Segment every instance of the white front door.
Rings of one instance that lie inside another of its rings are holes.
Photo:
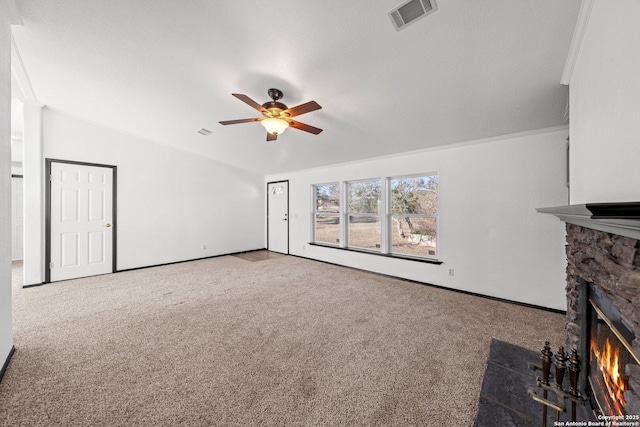
[[[11,209],[12,213],[11,225],[12,235],[12,260],[22,260],[23,258],[24,225],[23,206],[23,178],[19,177],[12,177],[12,205]]]
[[[50,280],[55,281],[102,274],[113,272],[113,168],[70,163],[52,162],[51,166],[50,247]]]
[[[289,253],[288,200],[288,181],[268,183],[268,250],[287,254]]]

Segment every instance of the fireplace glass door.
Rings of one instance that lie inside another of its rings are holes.
[[[591,315],[589,361],[589,370],[588,377],[593,406],[605,415],[616,416],[622,416],[627,415],[626,408],[628,404],[627,400],[635,398],[635,393],[629,393],[629,372],[633,370],[629,365],[637,365],[638,361],[632,352],[631,348],[625,337],[629,332],[617,330],[621,319],[610,318],[610,316],[616,317],[617,313],[606,305],[606,300],[599,296],[590,300]]]

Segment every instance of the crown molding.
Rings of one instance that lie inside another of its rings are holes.
[[[386,160],[394,158],[417,155],[438,151],[447,150],[469,146],[476,146],[480,144],[496,142],[511,139],[531,136],[560,131],[569,131],[569,124],[563,124],[557,126],[508,134],[485,138],[453,143],[439,145],[407,151],[366,158],[310,168],[279,173],[267,174],[267,176],[289,176],[293,174],[302,173],[336,167],[341,167],[361,164],[374,161]]]
[[[569,85],[578,57],[582,43],[588,24],[593,6],[595,0],[582,0],[580,9],[576,25],[572,39],[568,55],[563,72],[560,83],[565,85]]]

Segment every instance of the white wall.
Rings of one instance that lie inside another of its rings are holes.
[[[264,223],[263,208],[265,191],[263,177],[225,165],[210,159],[109,129],[45,108],[42,114],[42,134],[44,158],[113,165],[117,166],[117,240],[118,244],[117,265],[119,270],[173,262],[254,249],[263,248]],[[31,194],[26,197],[38,197]]]
[[[9,14],[5,0],[0,0],[0,369],[4,364],[13,346],[12,315],[11,254],[11,140],[10,136],[11,120],[11,43]]]
[[[288,179],[290,183],[290,253],[296,255],[452,288],[557,309],[566,309],[565,284],[564,224],[554,217],[537,213],[535,208],[562,205],[567,203],[566,176],[566,140],[569,129],[562,127],[542,131],[392,157],[266,177],[266,182]],[[440,204],[438,251],[442,266],[308,245],[311,231],[311,185],[321,183],[431,172],[439,172]],[[454,277],[448,276],[448,270],[454,268]]]
[[[640,200],[640,71],[640,2],[636,0],[595,0],[593,6],[570,82],[571,186],[571,203],[630,201]]]
[[[24,222],[25,226],[24,234],[23,275],[24,284],[29,285],[41,284],[44,280],[45,239],[44,181],[44,166],[42,140],[42,106],[26,102],[23,106],[24,132],[23,138],[24,202]]]

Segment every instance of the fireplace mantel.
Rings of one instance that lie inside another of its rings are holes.
[[[554,215],[564,222],[598,230],[604,232],[616,234],[640,240],[640,202],[624,202],[620,203],[594,203],[575,205],[569,205],[535,209],[540,213],[550,214]]]

